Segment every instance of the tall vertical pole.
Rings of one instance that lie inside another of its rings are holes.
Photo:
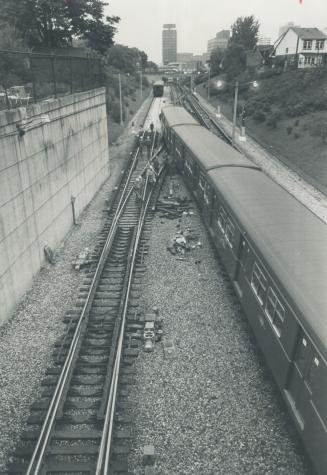
[[[121,81],[121,77],[120,73],[118,74],[119,80],[119,92],[120,108],[120,124],[123,125],[123,117],[122,100],[122,92]]]
[[[70,92],[72,95],[73,91],[73,60],[72,56],[69,57],[70,67]]]
[[[142,100],[143,98],[143,84],[142,69],[142,63],[140,66],[140,96]]]
[[[54,97],[57,98],[57,85],[56,81],[55,66],[55,57],[54,54],[51,58],[51,62],[52,76],[54,92]]]
[[[235,140],[235,133],[236,123],[237,109],[238,91],[239,83],[240,82],[236,81],[235,85],[235,89],[234,106],[233,120],[232,133],[232,144],[234,144]]]
[[[211,66],[209,63],[208,79],[208,88],[207,86],[208,94],[208,100],[210,100],[210,78],[211,70]]]

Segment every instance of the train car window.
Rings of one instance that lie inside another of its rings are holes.
[[[199,179],[199,186],[203,193],[205,193],[206,182],[204,177],[202,173],[203,172],[200,172]]]
[[[226,232],[225,230],[226,239],[231,248],[234,245],[232,244],[235,231],[235,227],[230,218],[228,218],[226,222]]]
[[[269,287],[266,301],[265,312],[275,331],[279,338],[281,335],[281,331],[282,325],[284,321],[285,315],[285,310],[283,306],[275,293],[271,287]]]
[[[313,393],[321,387],[321,374],[320,369],[321,361],[319,355],[315,352],[314,352],[307,378],[307,382],[309,386]]]
[[[192,166],[189,160],[185,160],[185,168],[190,172],[188,173],[192,174]]]
[[[210,203],[210,191],[211,193],[210,185],[206,182],[205,182],[204,199],[207,205],[211,204]]]
[[[219,209],[218,220],[218,224],[223,233],[225,233],[226,224],[227,218],[227,214],[223,208],[221,206]]]
[[[265,275],[256,262],[255,261],[253,268],[251,280],[251,286],[260,303],[263,304],[266,291],[267,287],[267,280],[265,276]]]
[[[294,360],[302,376],[304,375],[307,362],[308,352],[310,348],[310,342],[306,336],[303,331],[301,331],[301,335],[298,341],[297,347],[295,355]]]

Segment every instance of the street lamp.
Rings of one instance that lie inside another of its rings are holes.
[[[232,135],[232,144],[236,143],[235,142],[235,134],[236,126],[237,110],[238,94],[239,86],[241,85],[242,86],[249,85],[251,84],[253,88],[258,88],[260,84],[256,81],[252,81],[244,83],[241,84],[237,81],[235,82],[234,103],[233,114]],[[216,84],[219,89],[221,89],[225,85],[224,81],[220,80],[218,80]]]

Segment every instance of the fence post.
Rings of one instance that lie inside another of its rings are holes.
[[[35,76],[32,64],[33,64],[31,60],[31,55],[29,55],[29,65],[31,74],[32,82],[32,87],[34,102],[37,102],[36,86],[35,81]]]
[[[56,99],[57,97],[57,87],[56,82],[55,69],[54,65],[55,57],[54,54],[51,58],[52,77],[53,81],[54,91],[54,95]]]
[[[8,96],[7,89],[8,88],[5,88],[5,92],[6,102],[7,108],[10,109],[11,107]]]

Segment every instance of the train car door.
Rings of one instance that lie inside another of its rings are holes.
[[[208,227],[209,228],[210,228],[213,208],[214,195],[212,190],[211,187],[207,181],[205,181],[204,195],[203,198],[204,202],[203,203],[203,217],[205,222]]]
[[[294,415],[302,431],[304,427],[304,418],[303,418],[305,407],[305,403],[309,395],[309,390],[306,382],[306,378],[313,355],[313,347],[311,342],[303,330],[301,328],[297,342],[293,364],[291,368],[285,393],[292,409]]]
[[[246,262],[247,256],[249,255],[250,251],[249,247],[243,235],[241,235],[238,252],[237,253],[238,260],[234,278],[233,283],[237,293],[241,299],[243,295],[242,288],[244,284],[244,276],[245,272],[244,269]]]

